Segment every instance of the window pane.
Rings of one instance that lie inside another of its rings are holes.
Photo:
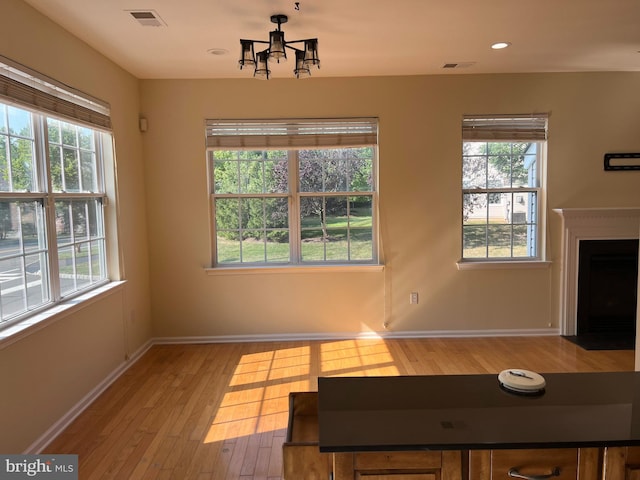
[[[346,228],[348,224],[347,197],[327,197],[325,200],[325,213],[327,226],[334,228]]]
[[[78,152],[75,150],[67,148],[63,148],[62,153],[63,157],[62,168],[62,172],[63,186],[62,191],[67,192],[80,192],[80,186],[78,166]]]
[[[327,158],[324,163],[324,192],[342,192],[347,191],[348,163],[341,155],[341,151],[326,150]]]
[[[264,199],[260,198],[244,198],[240,199],[241,221],[241,228],[245,229],[264,229]]]
[[[485,258],[487,255],[487,225],[465,225],[463,228],[463,258]]]
[[[91,277],[91,270],[90,245],[86,243],[78,244],[75,249],[75,265],[76,287],[77,289],[81,289],[85,287],[90,283]]]
[[[265,261],[265,239],[262,231],[243,231],[242,238],[242,263],[256,263]]]
[[[264,189],[263,161],[253,161],[251,162],[240,162],[239,166],[240,168],[240,193],[263,193]]]
[[[347,261],[349,258],[349,249],[347,233],[347,229],[335,229],[329,228],[327,231],[327,237],[325,241],[325,248],[326,260],[331,261]]]
[[[367,148],[351,149],[350,170],[350,191],[373,191],[373,161],[374,149],[368,146]]]
[[[11,191],[35,191],[33,177],[34,169],[34,141],[29,139],[18,139],[14,138],[10,140],[11,176]]]
[[[254,193],[288,193],[288,160],[287,153],[282,151],[249,151],[245,152],[227,151],[216,151],[211,153],[213,164],[213,179],[214,193],[219,194]]]
[[[7,110],[8,114],[8,121],[9,133],[14,136],[20,136],[26,138],[33,139],[33,132],[32,117],[31,112],[10,106],[9,105]]]
[[[93,151],[94,149],[94,133],[92,129],[82,127],[78,127],[77,131],[79,140],[79,145],[81,149]]]
[[[371,229],[352,229],[350,235],[350,260],[373,260],[373,240],[372,236],[373,234]]]
[[[74,251],[73,247],[69,246],[68,247],[58,248],[58,263],[61,294],[66,295],[72,293],[76,290],[75,277],[75,266]]]
[[[230,230],[238,230],[240,227],[240,220],[239,200],[230,198],[218,198],[215,202],[215,208],[216,230],[219,232]]]
[[[81,198],[70,200],[58,200],[55,205],[56,217],[56,234],[58,249],[59,276],[62,296],[84,289],[95,283],[100,282],[106,279],[106,255],[101,199],[92,198],[86,199]]]
[[[34,251],[46,249],[44,221],[42,204],[38,201],[20,201],[2,200],[0,203],[0,257],[5,257],[15,255],[20,255],[28,251]]]
[[[96,169],[95,153],[91,151],[82,150],[84,151],[80,151],[81,177],[81,190],[85,192],[98,192]]]
[[[101,186],[98,182],[98,166],[94,132],[90,129],[54,119],[47,118],[47,125],[52,182],[53,192],[101,192]]]
[[[44,211],[40,202],[24,202],[20,204],[20,213],[22,242],[25,252],[31,252],[44,250],[47,248],[44,224]],[[6,206],[7,205],[0,201],[0,211],[3,218]]]
[[[223,232],[218,234],[216,241],[217,262],[220,264],[239,263],[240,261],[240,240],[238,232]]]
[[[30,112],[13,107],[3,106],[0,133],[0,191],[6,192],[15,191],[36,191],[34,176],[35,168],[35,140],[33,134],[32,116]]]
[[[23,262],[21,257],[16,258],[0,260],[0,272],[3,277],[3,281],[0,287],[0,306],[2,310],[2,319],[5,320],[12,317],[27,311],[27,288]]]
[[[462,179],[463,188],[467,189],[476,188],[486,188],[487,182],[487,159],[483,156],[472,155],[463,157],[463,181]],[[471,145],[467,143],[466,145]]]
[[[486,223],[488,215],[488,194],[463,194],[463,221],[465,225],[469,224]]]
[[[238,162],[221,159],[216,159],[214,165],[214,193],[223,194],[238,193],[239,189],[239,177]],[[226,153],[234,153],[232,152],[213,152],[217,154]]]
[[[368,196],[366,197],[349,197],[349,210],[350,216],[349,221],[350,231],[349,244],[351,260],[373,260],[373,233],[372,210],[372,197]]]
[[[60,192],[63,190],[62,175],[63,166],[62,165],[62,147],[54,145],[49,145],[50,168],[50,172],[51,178],[52,188],[54,192]]]
[[[301,259],[304,261],[322,261],[325,259],[324,244],[324,237],[322,229],[306,229],[301,232]]]
[[[45,282],[48,277],[44,221],[42,204],[38,201],[16,201],[2,200],[0,204],[0,300],[1,316],[0,321],[22,314],[47,302],[50,298],[49,285]]]
[[[48,264],[48,257],[45,251],[25,257],[26,263],[27,293],[27,305],[30,310],[41,306],[50,301],[50,288],[48,282],[49,275]]]
[[[284,228],[288,228],[288,198],[267,198],[265,201],[265,225],[267,229]]]
[[[347,148],[341,149],[302,150],[299,153],[300,190],[304,192],[336,192],[359,191],[371,191],[373,183],[373,148]]]
[[[323,186],[323,163],[322,159],[312,158],[307,150],[307,155],[303,156],[301,151],[301,153],[298,164],[299,173],[300,191],[305,192],[320,192],[324,191]]]
[[[512,252],[511,248],[512,244],[512,229],[510,225],[490,225],[487,227],[488,245],[488,257],[508,257],[512,256]]]
[[[90,265],[91,273],[91,279],[93,281],[106,278],[106,263],[105,242],[99,240],[90,242],[89,244],[91,251],[91,261]]]
[[[289,189],[288,186],[289,181],[288,176],[288,159],[286,155],[282,156],[282,152],[267,152],[270,159],[264,162],[264,167],[265,171],[264,178],[264,189],[265,193],[287,193]],[[276,153],[281,155],[276,157]]]
[[[252,198],[215,199],[216,211],[217,243],[216,252],[218,264],[230,263],[283,262],[289,261],[288,210],[288,198],[269,198],[256,197]]]
[[[68,201],[64,202],[56,202],[56,225],[57,243],[59,246],[71,244],[73,240],[73,216],[71,210],[71,202]]]
[[[324,219],[324,197],[301,197],[300,202],[301,228],[316,228],[322,226]]]
[[[528,227],[525,225],[513,225],[513,248],[512,257],[526,257],[531,256],[529,251],[528,232]]]
[[[266,255],[266,262],[275,262],[286,263],[290,261],[290,254],[289,235],[288,230],[272,230],[267,232]]]

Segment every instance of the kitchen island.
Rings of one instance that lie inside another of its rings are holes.
[[[318,378],[318,423],[320,452],[333,454],[333,479],[402,480],[436,479],[453,480],[470,478],[479,480],[515,477],[539,480],[545,478],[596,480],[601,478],[619,480],[640,474],[640,372],[613,372],[609,373],[565,373],[543,374],[546,384],[541,392],[525,394],[508,391],[500,385],[495,375],[467,375]]]

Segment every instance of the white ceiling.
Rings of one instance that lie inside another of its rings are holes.
[[[294,1],[284,0],[24,0],[29,4],[139,78],[249,78],[253,72],[238,70],[239,38],[267,40],[269,31],[276,27],[269,21],[272,14],[287,14],[290,20],[283,27],[287,41],[318,37],[321,70],[312,70],[313,77],[480,73],[593,71],[640,71],[640,0],[300,0],[298,11]],[[167,25],[159,27],[142,26],[129,14],[133,11],[153,10]],[[272,66],[272,78],[292,77],[293,63],[290,58],[286,63]],[[512,42],[511,48],[493,51],[489,45],[498,41]],[[474,63],[464,68],[443,69],[444,63]],[[227,49],[227,55],[214,55],[207,52],[212,49]]]

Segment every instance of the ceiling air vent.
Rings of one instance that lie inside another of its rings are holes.
[[[138,10],[134,11],[127,11],[137,22],[143,26],[151,26],[155,27],[162,26],[166,26],[166,24],[159,16],[156,11],[150,10]]]
[[[442,68],[447,69],[452,69],[467,68],[472,66],[475,65],[475,62],[460,62],[456,63],[448,63],[444,64]]]

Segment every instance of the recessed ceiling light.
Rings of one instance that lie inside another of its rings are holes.
[[[220,56],[228,54],[230,52],[226,49],[222,48],[214,48],[207,50],[207,53],[212,54],[210,55]]]
[[[509,42],[498,42],[491,45],[492,50],[493,49],[503,49],[508,47],[512,44]]]

